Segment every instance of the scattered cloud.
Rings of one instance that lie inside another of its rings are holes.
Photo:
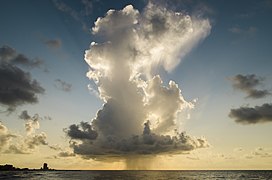
[[[48,47],[51,48],[56,49],[61,47],[62,43],[60,39],[50,39],[45,41],[44,40],[44,44]]]
[[[73,157],[76,155],[72,152],[66,151],[61,151],[58,155],[58,157]]]
[[[229,114],[229,118],[230,117],[235,119],[235,122],[242,124],[256,124],[268,122],[272,122],[272,104],[267,104],[267,103],[260,106],[250,107],[241,107],[237,109],[231,109]]]
[[[30,73],[25,72],[21,69],[13,65],[6,63],[0,63],[0,85],[1,83],[0,92],[0,103],[5,106],[7,106],[7,111],[11,112],[17,108],[15,107],[28,103],[37,103],[38,99],[37,95],[39,94],[43,94],[45,90],[44,89],[39,83],[36,79],[32,80]]]
[[[54,86],[58,89],[59,89],[66,92],[70,92],[72,89],[72,84],[66,82],[60,79],[56,79],[55,82]]]
[[[236,89],[238,89],[246,93],[247,94],[247,98],[252,98],[254,99],[266,97],[266,96],[271,95],[271,92],[267,90],[259,90],[255,88],[260,85],[261,85],[264,80],[264,78],[256,76],[255,74],[243,75],[239,74],[231,78],[230,79],[232,83],[232,86]]]
[[[9,143],[12,139],[17,137],[16,135],[11,133],[12,132],[9,132],[8,128],[5,126],[0,122],[0,153],[1,151],[4,147],[5,147],[9,145]]]
[[[17,65],[29,68],[33,68],[37,67],[39,68],[43,65],[43,61],[38,58],[31,59],[29,58],[25,55],[17,52],[16,50],[9,46],[5,45],[0,48],[0,63],[3,64],[8,64]]]
[[[200,158],[196,156],[197,157],[192,156],[188,156],[185,158],[192,160],[200,160]]]
[[[174,131],[177,129],[178,114],[185,113],[185,110],[191,109],[195,106],[193,102],[187,102],[182,95],[179,87],[174,81],[170,81],[166,86],[161,78],[156,72],[157,67],[161,67],[168,72],[174,69],[185,56],[200,42],[210,33],[211,26],[208,19],[197,17],[193,18],[185,13],[169,10],[162,6],[150,2],[141,13],[130,4],[121,10],[109,10],[104,17],[100,17],[96,20],[95,25],[92,29],[93,36],[103,36],[106,41],[101,43],[92,42],[89,50],[85,51],[85,61],[89,64],[90,68],[87,76],[96,84],[100,99],[104,102],[103,107],[97,112],[96,117],[89,123],[82,123],[78,125],[73,124],[65,131],[71,139],[70,146],[73,150],[75,154],[81,155],[85,158],[92,158],[98,155],[113,156],[121,156],[131,154],[149,154],[172,153],[179,153],[191,151],[195,149],[208,147],[209,145],[205,138],[199,138],[187,135],[183,132]],[[175,135],[166,135],[171,133]]]
[[[260,147],[259,147],[257,148],[250,153],[245,155],[246,160],[247,159],[260,158],[272,158],[272,154],[271,151],[268,150],[264,148]]]
[[[33,135],[34,136],[31,136],[25,140],[25,142],[26,144],[29,149],[34,149],[38,146],[41,145],[48,145],[48,143],[46,141],[47,136],[43,131],[42,133]]]
[[[0,121],[0,152],[1,152],[9,154],[30,154],[34,152],[37,148],[38,146],[42,145],[49,146],[46,140],[47,136],[46,133],[42,132],[37,134],[37,133],[26,134],[28,135],[24,137],[23,136],[11,133],[6,126],[4,126]]]
[[[25,129],[27,133],[27,134],[31,134],[35,132],[35,130],[40,128],[40,126],[39,122],[41,118],[40,117],[38,114],[35,114],[35,115],[31,117],[26,110],[22,111],[18,118],[25,120],[26,121],[25,124]]]
[[[46,145],[47,147],[48,143],[46,141],[47,136],[46,135],[43,131],[42,133],[33,135],[29,135],[27,136],[22,140],[17,143],[10,144],[8,148],[4,151],[4,153],[11,154],[30,154],[34,152],[37,148],[37,147],[41,145]]]
[[[54,150],[57,151],[61,151],[62,149],[60,145],[56,144],[54,145],[49,145],[49,148]]]

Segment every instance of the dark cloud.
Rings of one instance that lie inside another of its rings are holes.
[[[44,41],[44,44],[48,46],[50,48],[60,48],[62,44],[62,43],[60,39],[50,39],[52,40],[48,40]]]
[[[261,85],[264,80],[264,78],[256,76],[255,74],[243,75],[239,74],[229,79],[231,80],[233,84],[232,84],[235,89],[238,89],[246,93],[247,94],[247,98],[254,98],[254,99],[266,97],[266,96],[271,95],[271,94],[272,93],[267,90],[259,90],[255,88],[260,85]]]
[[[31,117],[25,109],[24,112],[23,110],[19,116],[20,119],[26,120],[31,119]]]
[[[22,105],[28,103],[37,103],[38,99],[37,94],[43,94],[45,90],[44,89],[39,83],[39,82],[35,80],[36,79],[32,80],[30,73],[25,72],[19,68],[13,65],[6,63],[0,63],[0,85],[1,83],[0,90],[0,103],[8,107],[8,111],[13,111],[17,106]]]
[[[60,79],[56,79],[55,82],[54,86],[58,89],[59,89],[66,92],[70,92],[72,88],[72,84],[66,82]]]
[[[5,45],[0,48],[0,63],[6,63],[15,65],[19,65],[30,68],[38,67],[39,68],[43,65],[43,61],[37,58],[31,59],[26,56],[27,55],[21,54],[16,52],[16,50],[6,45]]]
[[[231,109],[230,114],[229,112],[229,117],[234,118],[237,123],[246,124],[255,124],[259,123],[272,122],[272,104],[268,104],[266,103],[261,106],[249,107],[241,107],[237,109]]]
[[[91,125],[89,123],[85,122],[81,122],[79,125],[75,125],[75,124],[69,126],[69,128],[64,131],[68,134],[67,135],[72,139],[74,139],[85,140],[83,139],[93,140],[97,138],[97,132],[93,130]]]

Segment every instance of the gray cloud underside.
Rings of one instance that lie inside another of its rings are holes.
[[[246,93],[248,98],[254,98],[254,99],[266,97],[266,96],[271,95],[271,92],[267,90],[259,90],[255,88],[260,85],[261,85],[264,79],[264,78],[256,76],[255,74],[245,75],[238,74],[230,79],[231,80],[233,84],[232,84],[235,89],[238,89]]]
[[[237,123],[246,124],[255,124],[268,122],[272,122],[272,104],[269,104],[267,103],[260,106],[250,107],[241,107],[237,109],[231,109],[230,114],[229,112],[229,117],[234,118]]]
[[[126,155],[149,154],[176,153],[181,153],[183,152],[195,150],[195,149],[209,147],[208,142],[203,138],[197,138],[189,136],[184,132],[178,133],[174,136],[166,135],[158,135],[151,132],[149,121],[145,123],[143,133],[140,135],[132,135],[129,137],[120,137],[112,135],[108,135],[107,137],[101,137],[92,129],[91,125],[83,121],[80,125],[71,125],[67,130],[67,135],[72,139],[70,145],[73,149],[75,154],[81,155],[87,158],[94,158],[99,155],[108,156],[122,156]],[[80,140],[80,142],[74,141],[72,140]]]

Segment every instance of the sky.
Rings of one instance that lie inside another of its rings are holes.
[[[27,0],[1,0],[0,5],[0,164],[12,164],[17,167],[40,168],[45,161],[53,169],[151,169],[180,170],[195,169],[272,169],[272,145],[271,140],[272,130],[272,25],[269,20],[272,16],[272,0],[229,1],[225,0],[175,0],[171,1],[159,0],[123,0],[117,1],[95,0],[47,0],[43,1]]]

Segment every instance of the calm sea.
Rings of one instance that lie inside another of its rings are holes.
[[[81,179],[96,180],[105,179],[110,180],[114,179],[127,180],[172,180],[179,179],[183,180],[204,179],[235,179],[256,180],[263,179],[267,180],[272,179],[272,171],[8,171],[4,172],[4,171],[0,172],[0,179],[6,179],[4,180],[15,179],[21,179],[38,180],[42,179],[43,180],[60,180],[65,179],[72,180]]]

